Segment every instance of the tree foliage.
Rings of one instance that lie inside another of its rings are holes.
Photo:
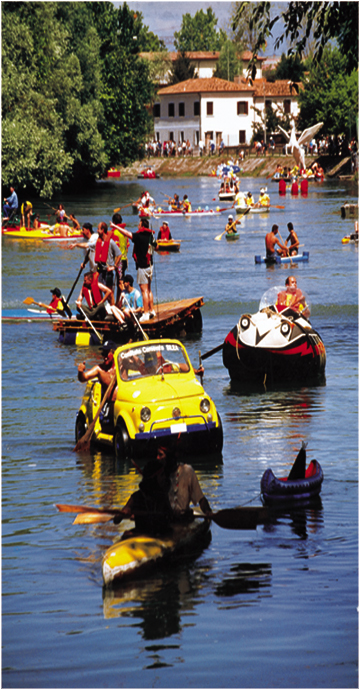
[[[185,50],[178,53],[176,60],[173,63],[170,72],[168,81],[170,85],[178,83],[186,80],[195,78],[196,74],[196,68],[194,64],[192,64],[190,58],[187,57]]]
[[[131,12],[125,3],[118,9],[110,2],[20,2],[2,2],[2,183],[49,197],[66,184],[83,184],[100,176],[109,164],[123,163],[137,158],[149,132],[149,117],[146,106],[151,104],[153,90],[148,67],[139,57],[140,50],[163,49],[163,43],[143,25],[141,13]]]
[[[274,42],[275,51],[286,39],[290,45],[288,55],[298,54],[302,58],[309,38],[313,37],[315,44],[313,59],[318,65],[321,60],[324,48],[331,40],[336,40],[345,60],[345,68],[348,75],[358,66],[358,25],[359,17],[357,0],[331,2],[325,1],[306,1],[294,0],[284,5],[284,10],[278,15],[271,17],[272,2],[239,2],[233,21],[233,29],[236,30],[244,15],[251,9],[250,28],[256,30],[257,40],[253,47],[254,59],[249,67],[252,71],[252,79],[255,75],[255,57],[271,34],[274,26],[281,23],[283,30],[279,37]]]
[[[356,135],[356,123],[358,112],[358,74],[355,68],[349,76],[345,70],[346,58],[337,48],[333,49],[328,47],[324,50],[322,59],[320,64],[310,63],[308,73],[303,81],[304,88],[299,95],[300,115],[298,121],[298,128],[303,129],[320,121],[324,122],[322,133],[332,135],[344,135],[349,138]]]
[[[174,44],[177,51],[219,51],[224,43],[227,39],[226,33],[223,29],[217,30],[217,19],[211,7],[209,7],[205,12],[201,9],[195,13],[194,18],[187,12],[182,18],[182,23],[180,31],[174,33]]]
[[[280,61],[275,70],[275,80],[288,80],[294,82],[300,82],[304,74],[305,70],[305,66],[298,55],[294,55],[286,56],[283,52]]]
[[[222,46],[216,68],[212,76],[230,81],[234,81],[235,76],[242,74],[242,63],[237,47],[233,41],[227,40]]]

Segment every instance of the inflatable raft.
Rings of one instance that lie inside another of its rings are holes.
[[[172,239],[173,240],[157,240],[156,251],[161,253],[164,252],[164,253],[171,252],[179,252],[180,250],[181,240],[177,241]]]
[[[323,480],[323,472],[318,460],[312,460],[305,472],[305,477],[292,480],[287,477],[277,478],[270,468],[265,471],[261,479],[261,496],[264,503],[270,505],[282,505],[290,503],[308,502],[318,497],[320,493]]]
[[[165,537],[131,536],[116,543],[105,552],[102,563],[103,580],[105,585],[109,585],[115,581],[134,578],[167,562],[175,556],[181,553],[191,556],[195,548],[206,544],[206,538],[209,531],[210,521],[202,519],[196,519],[188,524],[179,524],[173,525],[170,535]]]
[[[298,254],[290,257],[281,257],[277,254],[273,257],[267,258],[269,257],[263,257],[260,255],[255,255],[255,264],[265,264],[269,265],[280,264],[289,264],[309,261],[309,252],[305,250],[302,254]]]
[[[66,232],[66,236],[60,235],[60,225],[56,224],[53,226],[43,224],[38,230],[31,229],[29,232],[25,227],[16,226],[2,227],[2,234],[7,237],[11,237],[15,239],[56,241],[66,241],[70,240],[83,239],[83,235],[79,230],[75,230],[67,225],[62,225],[63,230]]]

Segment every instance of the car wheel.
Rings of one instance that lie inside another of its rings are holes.
[[[223,447],[223,430],[222,423],[219,413],[218,416],[218,420],[219,424],[215,431],[215,449],[217,452],[221,452]]]
[[[131,455],[130,448],[130,441],[128,433],[126,426],[124,422],[118,422],[115,428],[114,437],[114,450],[115,456],[117,460],[129,460]]]
[[[87,430],[88,427],[84,413],[81,411],[79,411],[76,418],[75,429],[75,437],[77,443],[84,435]]]

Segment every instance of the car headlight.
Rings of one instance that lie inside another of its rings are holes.
[[[173,418],[179,418],[181,416],[181,412],[179,408],[177,407],[175,407],[172,412]]]
[[[249,328],[250,324],[250,320],[248,316],[242,316],[240,320],[240,326],[242,330],[246,330]]]
[[[205,414],[205,413],[209,412],[210,408],[210,401],[207,399],[205,398],[201,400],[200,404],[200,408],[201,412]]]
[[[140,417],[143,422],[147,422],[150,420],[151,416],[151,411],[148,407],[144,407],[141,409],[140,416]]]
[[[288,337],[290,333],[291,329],[291,327],[289,323],[282,323],[280,327],[280,331],[283,336]]]

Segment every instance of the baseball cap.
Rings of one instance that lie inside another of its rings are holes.
[[[111,351],[113,352],[117,349],[118,345],[114,342],[110,340],[104,342],[100,349],[100,350],[102,354],[105,354],[110,352]]]
[[[52,290],[49,291],[54,295],[58,297],[61,297],[61,290],[57,287],[56,287]]]

